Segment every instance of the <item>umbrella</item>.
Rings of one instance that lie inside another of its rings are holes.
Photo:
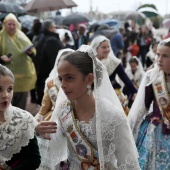
[[[63,25],[77,24],[85,22],[89,22],[89,19],[85,16],[81,14],[77,13],[72,13],[74,14],[71,14],[63,18]]]
[[[111,27],[109,28],[117,28],[119,25],[119,21],[116,19],[106,19],[108,20],[104,20],[99,23],[103,24],[107,24]]]
[[[57,10],[65,8],[70,8],[75,7],[78,5],[71,0],[33,0],[29,2],[25,7],[26,10],[30,12],[37,12],[50,11]]]
[[[117,33],[117,31],[113,29],[107,30],[108,29],[104,30],[100,30],[95,32],[90,39],[90,43],[96,36],[101,35],[102,35],[106,37],[111,40],[113,36]]]
[[[37,17],[29,15],[26,15],[18,17],[19,21],[20,21],[22,26],[30,30],[31,29],[33,25],[33,22],[36,18],[37,20]]]
[[[146,16],[142,13],[138,11],[132,11],[130,12],[125,15],[125,19],[129,20],[127,19],[134,20],[136,21],[137,20],[142,20],[146,18]]]
[[[164,27],[169,29],[170,27],[170,18],[165,18],[167,19],[164,19],[162,23]]]
[[[144,16],[151,17],[155,17],[159,15],[158,11],[156,9],[149,7],[145,7],[138,9],[138,11],[144,14],[146,15]]]
[[[1,13],[0,11],[0,21],[3,22],[4,18],[9,14],[7,13]]]
[[[109,39],[111,39],[117,32],[117,30],[111,28],[106,24],[101,24],[98,28],[94,33],[90,39],[90,43],[96,36],[101,35],[102,35],[108,38]]]
[[[0,2],[0,12],[5,13],[11,13],[19,15],[23,15],[27,13],[27,12],[23,7],[19,5],[14,3]]]

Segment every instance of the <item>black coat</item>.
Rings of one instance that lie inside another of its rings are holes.
[[[37,72],[37,82],[36,87],[38,98],[38,102],[40,105],[44,94],[45,82],[54,66],[56,58],[58,54],[59,50],[63,49],[64,47],[62,43],[60,42],[58,34],[51,32],[47,31],[43,33],[39,40],[39,42],[37,45],[37,55],[35,63]]]
[[[37,71],[38,77],[38,83],[40,80],[40,85],[43,81],[45,83],[46,78],[48,77],[52,69],[53,69],[56,58],[59,51],[60,50],[64,48],[62,44],[59,39],[59,35],[56,33],[51,32],[47,31],[42,35],[42,38],[40,38],[40,41],[37,46],[37,55],[38,61],[37,65],[38,65]]]

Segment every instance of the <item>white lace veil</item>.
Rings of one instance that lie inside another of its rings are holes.
[[[102,60],[101,59],[102,64],[106,67],[109,74],[110,75],[112,74],[117,67],[121,62],[121,60],[116,57],[113,52],[111,47],[110,40],[104,36],[102,35],[98,35],[100,36],[96,36],[92,41],[90,45],[93,49],[94,51],[94,55],[97,56],[97,49],[101,43],[105,41],[109,42],[110,50],[110,52],[107,58]]]
[[[119,100],[110,82],[106,68],[102,64],[94,55],[93,51],[91,47],[86,45],[82,45],[77,51],[81,52],[86,53],[92,58],[93,62],[94,85],[94,89],[93,93],[95,97],[96,128],[96,132],[98,149],[100,164],[100,169],[102,170],[106,169],[109,170],[114,169],[111,167],[118,167],[118,162],[125,162],[120,166],[126,166],[126,162],[133,164],[135,161],[137,165],[137,153],[130,128],[129,123],[128,125],[127,119],[124,112]],[[61,161],[67,159],[67,146],[66,137],[63,137],[62,131],[58,127],[57,134],[50,136],[52,137],[51,144],[51,148],[50,146],[51,152],[52,162],[53,166],[57,164]],[[60,88],[54,112],[52,116],[51,120],[59,123],[58,117],[60,114],[60,108],[64,100],[68,100],[64,93],[62,89]],[[112,166],[106,168],[105,166],[107,163]],[[123,124],[124,128],[119,126]]]

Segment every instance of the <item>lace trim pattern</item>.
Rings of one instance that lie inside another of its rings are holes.
[[[125,160],[125,162],[123,164],[119,165],[118,170],[125,170],[130,169],[127,167],[131,167],[131,170],[137,170],[138,168],[138,163],[135,161],[133,159],[131,155],[126,155]]]
[[[13,154],[19,153],[21,149],[21,147],[26,146],[28,145],[29,141],[29,140],[34,138],[35,122],[35,121],[32,115],[29,113],[25,111],[18,108],[13,107],[13,112],[8,114],[12,114],[12,116],[10,120],[8,120],[2,124],[0,126],[0,162],[4,162],[9,160],[12,158]]]
[[[80,129],[80,130],[85,138],[96,148],[97,146],[96,133],[96,129],[94,128],[95,126],[93,124],[95,117],[93,117],[88,123],[84,121],[75,120],[77,121],[77,124]]]

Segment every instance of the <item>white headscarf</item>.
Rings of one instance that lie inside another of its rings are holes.
[[[116,57],[113,52],[111,47],[110,40],[104,36],[102,35],[98,35],[100,36],[96,36],[92,41],[90,45],[93,49],[94,51],[94,55],[97,56],[97,49],[102,42],[106,41],[108,42],[110,47],[110,51],[107,58],[101,60],[102,63],[106,68],[109,75],[110,76],[121,62],[121,60]]]
[[[124,167],[128,169],[134,169],[138,170],[139,168],[137,157],[138,156],[137,152],[131,131],[122,107],[118,98],[110,82],[108,74],[105,67],[103,65],[94,55],[93,51],[91,47],[86,45],[82,45],[77,51],[89,54],[87,55],[92,58],[93,63],[94,85],[94,89],[93,93],[95,97],[96,128],[97,146],[99,157],[100,165],[100,169],[102,170],[106,169],[105,166],[107,164],[111,165],[107,169],[109,170],[113,169],[113,167],[122,169]],[[58,126],[57,134],[50,136],[55,140],[51,140],[51,145],[50,150],[52,161],[52,168],[54,168],[54,165],[58,164],[62,161],[67,159],[68,155],[67,146],[67,138],[63,136],[62,132]],[[62,89],[60,88],[55,108],[51,120],[59,123],[59,118],[61,114],[61,108],[64,102],[68,100],[64,93]]]
[[[141,63],[139,59],[135,56],[133,56],[134,60],[135,58],[138,63],[137,68],[137,69],[134,75],[132,73],[131,67],[129,61],[125,70],[126,73],[130,79],[130,80],[134,79],[132,80],[137,81],[138,85],[140,84],[142,79],[145,74],[145,72]]]
[[[75,51],[69,48],[65,48],[67,49],[63,49],[59,50],[58,54],[56,58],[54,66],[52,70],[49,75],[50,76],[46,79],[45,83],[47,84],[47,82],[49,82],[51,80],[55,79],[56,81],[56,77],[58,79],[57,65],[60,58],[64,52],[73,52]]]

